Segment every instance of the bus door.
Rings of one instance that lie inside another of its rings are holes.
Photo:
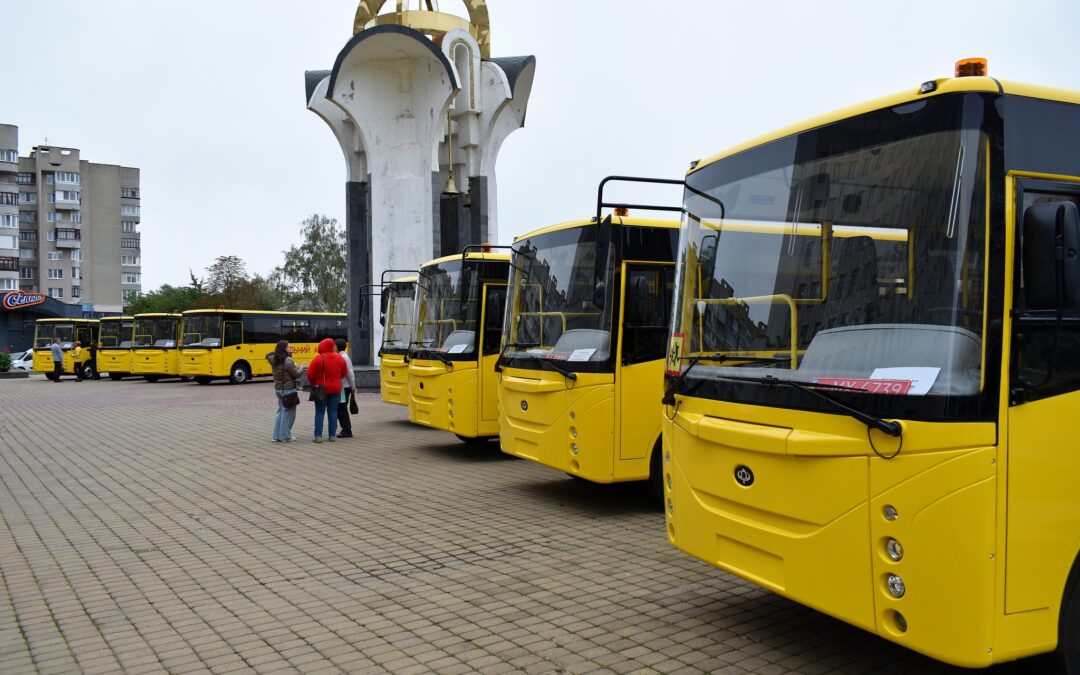
[[[223,333],[222,348],[229,350],[231,358],[237,356],[243,344],[243,321],[223,321]]]
[[[663,366],[667,340],[669,316],[672,302],[675,268],[673,263],[624,263],[623,275],[622,326],[620,331],[619,368],[616,380],[616,411],[619,434],[619,460],[647,458],[659,433],[661,422],[658,397],[663,395]],[[643,414],[643,411],[652,411],[657,414]]]
[[[495,363],[500,353],[507,286],[503,284],[486,283],[483,288],[482,327],[479,362],[478,387],[479,412],[481,421],[498,421],[498,374],[495,370]]]
[[[1051,608],[1061,603],[1061,580],[1067,575],[1080,541],[1080,511],[1077,507],[1075,477],[1080,475],[1080,460],[1076,440],[1080,435],[1080,419],[1075,412],[1080,408],[1080,321],[1075,310],[1065,310],[1060,327],[1057,318],[1054,275],[1049,277],[1042,307],[1027,286],[1032,286],[1025,261],[1053,270],[1053,252],[1041,256],[1034,244],[1027,241],[1033,233],[1027,229],[1039,209],[1043,218],[1055,218],[1058,204],[1074,210],[1080,202],[1080,183],[1037,181],[1017,181],[1016,226],[1020,243],[1014,254],[1014,275],[1025,281],[1014,280],[1014,292],[1008,420],[1008,483],[1006,539],[1007,555],[1005,602],[1006,614]]]
[[[92,328],[88,326],[77,326],[75,330],[75,340],[81,343],[83,347],[89,347],[91,343],[95,338],[94,337]]]

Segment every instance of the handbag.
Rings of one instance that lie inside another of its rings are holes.
[[[282,398],[282,403],[285,408],[292,408],[298,406],[300,400],[299,395],[295,390]]]
[[[324,384],[316,385],[312,383],[312,387],[307,400],[317,402],[322,402],[326,400],[327,396]],[[324,371],[325,369],[325,360],[320,357],[322,360]],[[325,372],[324,374],[324,381],[325,379]]]
[[[352,391],[350,391],[349,410],[350,414],[354,415],[358,414],[358,405],[355,399],[355,393]]]

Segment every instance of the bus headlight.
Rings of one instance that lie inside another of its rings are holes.
[[[893,562],[899,562],[903,557],[904,553],[901,545],[896,539],[889,538],[886,542],[885,548],[888,556]]]
[[[571,450],[574,455],[577,455],[579,452],[579,448],[577,444],[572,442],[571,446]]]
[[[891,505],[887,505],[883,507],[883,514],[884,518],[888,521],[894,521],[898,519],[898,512],[896,508]]]
[[[571,437],[576,438],[577,436],[577,431],[576,427],[572,426],[571,426],[569,430]]]
[[[672,517],[674,514],[674,506],[673,501],[670,497],[667,501],[668,514],[669,513]]]
[[[891,595],[896,598],[902,598],[906,592],[906,588],[902,579],[898,576],[894,574],[890,574],[887,578],[887,588]]]

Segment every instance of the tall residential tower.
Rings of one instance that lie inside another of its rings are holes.
[[[44,145],[35,146],[28,157],[18,157],[18,127],[0,124],[0,290],[38,291],[67,304],[80,305],[80,314],[120,313],[125,303],[141,292],[140,219],[140,169],[82,161],[78,149]]]

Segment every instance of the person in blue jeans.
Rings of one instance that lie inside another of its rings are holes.
[[[291,433],[296,415],[296,405],[290,406],[285,405],[285,397],[298,392],[298,381],[303,371],[291,357],[292,348],[287,340],[282,340],[277,343],[275,350],[267,354],[267,359],[270,363],[274,380],[274,385],[278,406],[272,440],[276,442],[291,442],[296,440]]]
[[[317,356],[310,363],[307,371],[309,382],[313,388],[320,385],[324,387],[326,398],[322,401],[315,401],[314,442],[321,443],[322,439],[324,411],[328,422],[328,442],[336,441],[338,406],[342,389],[342,380],[348,377],[346,362],[338,353],[333,339],[327,338],[319,343]]]

